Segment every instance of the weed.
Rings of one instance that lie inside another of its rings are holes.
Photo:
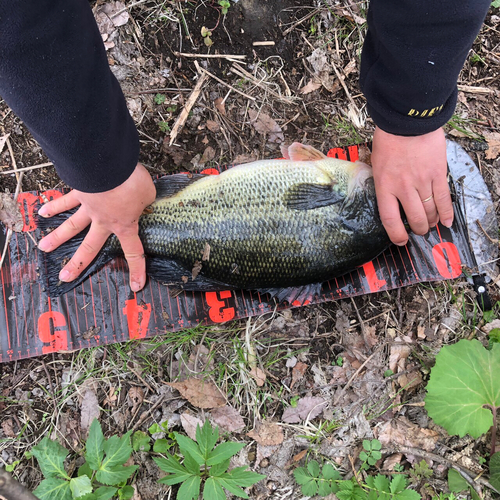
[[[229,0],[218,0],[219,7],[220,5],[221,7],[221,12],[224,16],[227,15],[229,9],[231,4],[230,4]]]
[[[359,456],[360,460],[362,460],[361,470],[366,470],[371,466],[375,465],[377,461],[381,459],[382,455],[380,451],[382,447],[380,441],[375,439],[371,440],[363,440],[363,447],[364,451],[361,452]]]
[[[158,124],[158,126],[161,132],[165,133],[170,132],[171,128],[168,122],[164,121],[159,121]]]
[[[157,93],[154,98],[154,102],[158,105],[160,105],[164,104],[166,100],[166,96],[163,94]]]

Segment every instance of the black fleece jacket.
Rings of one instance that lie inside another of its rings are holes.
[[[72,187],[85,192],[102,192],[116,187],[129,177],[138,161],[139,149],[138,135],[118,83],[109,68],[103,44],[87,0],[0,0],[0,95],[27,126],[54,164],[61,178]],[[491,0],[371,0],[368,22],[369,29],[363,50],[360,81],[368,102],[368,109],[376,124],[385,131],[401,135],[420,135],[439,128],[449,119],[455,107],[457,78],[472,43],[486,15]]]

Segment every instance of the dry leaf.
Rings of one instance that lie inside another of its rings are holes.
[[[226,114],[225,106],[223,98],[219,98],[221,97],[218,98],[214,100],[214,104],[216,108],[221,114],[225,116]]]
[[[322,84],[315,81],[316,80],[311,79],[306,85],[299,90],[300,93],[305,95],[310,93],[321,88]]]
[[[284,142],[284,136],[282,131],[277,122],[268,115],[264,113],[251,109],[249,109],[248,112],[251,122],[256,131],[261,134],[268,134],[268,142],[274,143],[279,143]]]
[[[215,121],[211,120],[207,120],[206,125],[207,127],[210,131],[215,133],[220,131],[220,125]]]
[[[211,146],[207,146],[204,151],[202,156],[199,162],[200,164],[204,164],[214,159],[216,153],[214,149]]]
[[[497,159],[500,154],[500,133],[494,132],[485,131],[483,134],[485,138],[488,143],[489,148],[485,154],[486,159],[494,160]]]
[[[202,264],[201,261],[195,261],[194,265],[192,269],[192,280],[195,280],[202,268]]]
[[[87,388],[83,394],[83,397],[80,406],[81,410],[81,414],[80,427],[84,434],[86,434],[93,420],[99,417],[100,413],[100,410],[97,396],[94,388]]]
[[[256,382],[258,387],[262,387],[264,384],[266,380],[266,376],[264,372],[260,368],[256,367],[252,367],[249,373]]]
[[[6,135],[0,137],[0,153],[2,152],[8,138],[9,138],[10,134],[6,134]]]
[[[227,405],[213,410],[212,409],[211,413],[213,421],[221,428],[227,432],[238,432],[242,430],[245,426],[244,421],[239,412],[234,408]]]
[[[12,230],[18,232],[22,231],[24,224],[22,216],[17,203],[13,199],[12,195],[5,193],[0,193],[0,220],[7,228]]]
[[[304,420],[311,420],[320,415],[326,407],[327,403],[322,397],[305,397],[298,400],[296,407],[287,407],[283,413],[282,420],[287,423],[298,423]]]
[[[309,449],[305,449],[295,455],[289,460],[285,466],[285,469],[287,469],[293,465],[299,462],[306,456],[309,451]]]
[[[395,470],[395,466],[401,463],[403,457],[403,453],[396,453],[389,456],[384,460],[383,464],[382,469],[386,470],[393,471]]]
[[[103,405],[115,406],[118,397],[117,396],[115,387],[111,387],[109,391],[109,393],[106,397],[103,403]]]
[[[132,407],[132,413],[136,412],[137,407],[141,405],[144,399],[144,394],[143,390],[139,387],[131,387],[129,391],[128,392],[127,397],[129,405],[130,406]]]
[[[109,18],[114,26],[114,27],[118,27],[124,25],[128,22],[129,18],[128,12],[124,3],[119,1],[111,1],[106,3],[101,7],[100,12],[104,12]]]
[[[9,418],[9,419],[4,420],[1,425],[3,431],[6,437],[14,438],[16,435],[14,431],[13,420]]]
[[[259,444],[265,446],[272,446],[281,444],[283,442],[284,438],[283,432],[281,426],[275,423],[260,423],[260,425],[258,424],[255,429],[246,434],[247,436],[255,440]]]
[[[198,424],[201,428],[203,426],[203,422],[197,417],[191,415],[187,413],[183,413],[180,417],[181,423],[187,435],[196,442],[196,431]]]
[[[302,362],[298,362],[294,367],[292,370],[292,381],[290,387],[291,388],[293,388],[294,384],[296,383],[303,378],[304,374],[308,367],[308,365]]]
[[[393,446],[396,444],[423,449],[430,452],[434,449],[440,435],[435,431],[429,429],[421,428],[404,417],[399,416],[398,418],[382,424],[378,429],[378,440],[385,446]]]
[[[392,345],[390,351],[389,365],[389,369],[396,373],[399,371],[404,369],[406,359],[409,355],[411,351],[409,346],[400,342]]]
[[[226,399],[223,393],[210,381],[206,381],[196,378],[189,378],[184,381],[167,383],[167,385],[179,391],[184,398],[188,400],[191,404],[199,408],[212,408],[221,407],[226,404]]]

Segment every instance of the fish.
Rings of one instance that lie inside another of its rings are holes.
[[[152,278],[171,287],[188,291],[212,291],[234,289],[256,290],[274,296],[280,301],[319,294],[322,283],[351,271],[376,257],[391,244],[379,217],[371,167],[361,162],[352,162],[328,157],[311,146],[294,143],[282,149],[283,159],[266,159],[232,167],[217,175],[191,174],[174,174],[155,180],[157,198],[139,218],[139,235],[144,246],[147,274]],[[42,252],[41,272],[44,276],[50,297],[57,297],[73,289],[111,260],[123,254],[117,237],[112,235],[92,263],[73,282],[60,282],[58,272],[74,253],[87,233],[87,229],[49,253]],[[65,212],[49,219],[39,218],[38,225],[43,234],[69,217],[71,213]]]

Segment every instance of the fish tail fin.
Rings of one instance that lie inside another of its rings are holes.
[[[59,278],[59,272],[74,254],[83,241],[88,232],[88,228],[50,252],[38,251],[38,264],[39,270],[45,290],[50,296],[54,298],[64,294],[75,288],[84,281],[92,274],[103,266],[117,255],[116,252],[111,252],[107,244],[86,269],[74,280],[70,282],[62,282]],[[52,216],[51,218],[38,217],[37,222],[40,233],[40,237],[43,237],[61,224],[71,216],[77,210],[73,210]]]

